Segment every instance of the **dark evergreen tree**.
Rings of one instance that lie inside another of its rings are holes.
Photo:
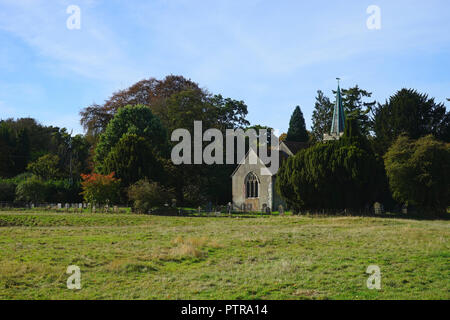
[[[277,175],[276,189],[294,211],[305,210],[320,210],[324,209],[337,210],[351,209],[355,212],[367,209],[376,201],[381,201],[386,187],[383,177],[383,168],[369,147],[366,137],[359,132],[357,119],[351,119],[346,121],[346,130],[342,139],[325,143],[319,143],[307,149],[302,150],[294,156],[289,158],[282,165]]]
[[[17,141],[13,156],[14,162],[14,175],[17,175],[25,171],[26,168],[31,156],[31,149],[29,133],[27,128],[23,128],[18,131],[17,137]]]
[[[299,106],[296,106],[296,107],[291,117],[289,125],[289,129],[288,129],[286,141],[307,142],[308,142],[309,138],[304,119],[303,114]]]
[[[121,108],[109,123],[105,131],[100,137],[99,142],[96,147],[96,152],[95,159],[98,172],[105,174],[109,174],[104,166],[106,158],[112,149],[120,140],[125,134],[133,134],[146,139],[154,153],[161,156],[166,154],[168,150],[168,145],[167,132],[159,120],[151,111],[147,106],[140,105],[128,106]]]
[[[324,133],[329,133],[331,129],[331,125],[333,116],[333,104],[328,97],[325,96],[321,90],[318,90],[316,99],[315,106],[312,117],[312,134],[315,141],[322,141]]]
[[[358,123],[361,133],[367,136],[372,130],[371,123],[369,115],[376,103],[376,101],[366,102],[363,101],[364,98],[371,98],[372,93],[362,89],[360,89],[357,84],[356,86],[351,88],[342,90],[342,96],[343,104],[345,111],[347,119],[356,119]]]
[[[9,127],[4,123],[0,123],[0,177],[11,177],[13,174],[13,169],[14,163],[11,157],[14,146],[13,141],[12,133]]]
[[[122,186],[127,187],[143,178],[147,178],[153,181],[160,181],[162,176],[163,167],[152,152],[152,148],[147,140],[134,134],[125,134],[112,149],[105,160],[104,167],[104,173],[108,173],[115,172],[115,177],[121,179]]]
[[[446,112],[445,104],[441,103],[436,103],[433,98],[428,98],[428,95],[419,93],[415,90],[411,89],[402,89],[395,94],[383,105],[379,104],[373,113],[373,126],[376,137],[375,141],[380,153],[384,154],[396,138],[403,133],[407,134],[410,138],[415,139],[425,136],[432,133],[436,138],[446,142],[450,142],[450,112]]]

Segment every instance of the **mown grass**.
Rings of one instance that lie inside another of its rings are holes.
[[[450,299],[450,250],[449,245],[450,225],[448,221],[422,221],[386,218],[269,216],[250,218],[204,218],[170,217],[122,214],[26,213],[13,213],[1,212],[0,220],[0,299]],[[368,290],[366,268],[372,264],[379,265],[382,273],[382,290]],[[70,264],[81,267],[82,290],[70,290],[65,286],[68,276],[65,271]]]

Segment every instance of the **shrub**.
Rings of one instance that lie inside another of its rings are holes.
[[[46,183],[39,178],[34,176],[19,183],[16,188],[16,200],[29,202],[40,203],[44,202],[46,200],[48,193],[48,189]]]
[[[128,190],[128,194],[129,200],[133,202],[133,207],[136,212],[141,213],[148,213],[150,209],[156,207],[161,206],[169,202],[173,195],[171,190],[166,189],[155,182],[148,181],[147,179],[143,179],[130,186]]]
[[[193,184],[189,184],[189,185],[184,186],[182,190],[183,194],[183,203],[189,206],[193,206],[196,207],[199,205],[203,204],[208,201],[208,199],[205,195],[206,191],[202,191],[200,187],[197,185]]]
[[[13,202],[15,198],[15,192],[17,184],[9,180],[1,180],[0,183],[0,201]]]
[[[46,201],[56,203],[77,203],[83,200],[81,194],[80,196],[81,190],[81,186],[79,181],[71,182],[67,180],[50,180],[45,182],[47,186],[49,195]]]
[[[384,157],[385,165],[390,187],[392,191],[394,199],[401,202],[411,204],[423,209],[430,209],[435,212],[445,212],[450,203],[450,145],[436,140],[430,135],[416,140],[412,140],[402,134],[389,149]]]
[[[54,179],[60,176],[60,173],[58,167],[60,158],[57,155],[47,154],[42,156],[35,161],[27,165],[27,170],[31,172],[35,175],[45,180]]]
[[[120,185],[120,180],[115,178],[114,177],[114,172],[108,175],[104,175],[95,173],[91,174],[82,174],[81,176],[83,181],[81,183],[83,192],[81,192],[86,202],[90,202],[92,206],[95,203],[101,205],[108,203],[112,203],[116,202],[119,197]]]

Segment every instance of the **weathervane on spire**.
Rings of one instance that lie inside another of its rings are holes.
[[[333,116],[331,126],[331,130],[330,134],[324,133],[323,139],[324,141],[335,140],[339,140],[344,133],[345,123],[345,114],[343,106],[341,93],[340,86],[339,87],[341,78],[335,78],[338,82],[338,87],[336,93],[336,101],[333,112]]]

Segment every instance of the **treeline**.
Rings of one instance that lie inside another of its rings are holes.
[[[0,201],[66,202],[73,202],[81,200],[80,191],[80,174],[90,172],[89,156],[90,144],[84,135],[71,136],[65,128],[41,125],[31,118],[22,118],[16,120],[12,119],[0,120]]]
[[[81,111],[81,122],[87,134],[72,136],[66,129],[41,125],[33,119],[0,120],[0,201],[67,202],[77,202],[83,199],[92,202],[134,203],[136,209],[146,212],[153,204],[174,203],[178,205],[195,206],[207,203],[224,204],[231,201],[231,175],[236,165],[173,165],[170,159],[170,152],[175,143],[170,141],[171,132],[179,127],[193,131],[193,121],[202,121],[203,128],[232,129],[264,128],[258,125],[251,127],[246,118],[248,111],[244,102],[211,93],[194,82],[181,76],[172,75],[160,80],[152,78],[141,81],[124,90],[116,92],[104,103],[90,105]],[[323,143],[323,134],[330,131],[334,102],[322,92],[318,91],[312,121],[311,132],[307,130],[300,107],[295,108],[287,135],[283,134],[281,138],[293,141],[309,142],[310,147],[287,160],[280,169],[276,185],[279,193],[295,211],[330,209],[358,211],[372,206],[374,201],[379,201],[389,208],[405,204],[441,211],[449,204],[449,171],[450,114],[442,103],[437,103],[426,95],[410,89],[401,89],[383,104],[372,101],[370,92],[356,86],[342,91],[343,104],[348,122],[344,137],[338,141]]]
[[[371,93],[356,86],[342,91],[342,99],[347,119],[344,135],[340,140],[323,142],[323,133],[330,133],[334,103],[319,90],[312,119],[313,125],[308,138],[311,146],[288,159],[280,168],[276,186],[279,193],[295,212],[309,211],[320,212],[324,210],[331,212],[356,212],[369,211],[374,202],[380,202],[388,209],[398,209],[403,205],[424,213],[428,212],[441,214],[446,212],[450,202],[450,114],[443,103],[437,103],[426,95],[411,89],[402,89],[392,96],[383,104],[370,101]]]
[[[204,128],[217,128],[223,132],[227,129],[246,128],[250,125],[246,118],[248,112],[245,102],[223,97],[219,94],[213,94],[202,88],[196,83],[181,76],[171,76],[160,80],[152,78],[140,81],[127,89],[116,92],[104,103],[90,105],[81,111],[81,123],[87,133],[83,136],[72,136],[62,129],[42,126],[30,119],[24,127],[27,132],[25,136],[31,139],[40,138],[38,145],[30,141],[31,151],[20,168],[11,170],[11,166],[19,166],[18,162],[8,159],[0,159],[5,168],[0,173],[3,178],[2,184],[8,184],[9,190],[13,190],[12,185],[16,185],[15,200],[22,199],[17,192],[17,185],[21,182],[32,184],[28,190],[35,190],[51,181],[68,180],[71,185],[88,188],[88,191],[80,189],[76,192],[77,196],[82,192],[85,199],[95,193],[97,198],[106,199],[102,194],[102,187],[109,195],[111,190],[118,190],[117,198],[113,199],[109,196],[111,202],[125,203],[136,196],[130,196],[130,187],[137,183],[143,187],[147,181],[154,193],[164,193],[166,202],[174,200],[180,205],[196,205],[208,203],[226,203],[231,200],[231,182],[230,177],[235,165],[186,165],[174,166],[170,160],[170,152],[174,144],[170,140],[170,133],[177,128],[184,128],[192,131],[194,121],[202,121]],[[13,131],[11,124],[22,123],[25,119],[3,121],[9,133],[0,137],[0,142],[12,147],[22,144],[13,139],[19,139],[18,130]],[[30,195],[27,199],[35,201],[48,201],[53,198],[47,196],[37,197],[30,191]],[[0,196],[0,201],[11,200],[13,192],[8,197]]]
[[[196,83],[181,76],[172,75],[160,80],[152,78],[138,82],[129,88],[115,93],[102,105],[93,105],[81,110],[81,121],[87,133],[95,143],[94,157],[95,171],[102,174],[115,172],[115,176],[121,180],[121,200],[126,201],[128,188],[142,179],[161,184],[180,205],[199,205],[210,201],[214,203],[226,203],[231,200],[231,186],[230,175],[234,169],[234,165],[184,165],[174,166],[170,160],[170,151],[175,143],[170,141],[171,132],[181,127],[193,132],[194,121],[202,121],[204,128],[217,128],[223,132],[227,129],[245,128],[250,125],[246,118],[248,112],[246,104],[242,101],[226,98],[219,94],[213,94],[202,88]]]

